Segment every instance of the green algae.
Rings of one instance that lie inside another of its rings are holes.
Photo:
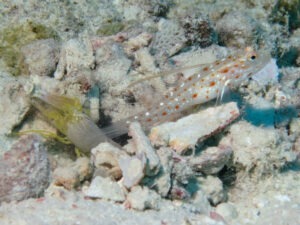
[[[24,62],[24,57],[20,49],[24,46],[36,40],[52,38],[59,39],[57,33],[52,29],[45,26],[41,24],[30,21],[20,24],[9,26],[0,31],[0,59],[4,62],[8,72],[14,76],[17,76],[23,74],[28,74],[28,69]]]
[[[109,21],[101,25],[101,27],[96,31],[97,35],[106,36],[108,36],[116,34],[121,31],[125,28],[125,26],[122,22],[116,21]]]

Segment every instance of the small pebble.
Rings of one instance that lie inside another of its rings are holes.
[[[125,200],[125,196],[124,192],[118,183],[112,180],[109,177],[105,178],[98,176],[97,175],[92,181],[90,186],[85,190],[84,191],[85,196],[93,198],[98,198],[115,201],[118,202],[122,202]]]
[[[131,208],[142,211],[146,209],[152,209],[159,210],[160,208],[160,203],[161,199],[159,195],[154,191],[147,188],[148,187],[134,186],[131,191],[127,196],[127,203]]]
[[[238,217],[238,213],[236,208],[233,204],[229,203],[223,203],[219,204],[216,208],[216,212],[222,216],[226,221],[229,221]]]

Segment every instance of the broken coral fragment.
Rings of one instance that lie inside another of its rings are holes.
[[[62,186],[68,190],[69,190],[73,189],[79,185],[78,173],[71,167],[59,167],[55,169],[53,173],[53,180],[54,184],[58,186]]]
[[[127,195],[126,204],[131,208],[142,211],[146,209],[152,209],[159,210],[160,208],[161,199],[159,195],[154,191],[146,187],[136,186],[132,188],[131,192]]]
[[[68,165],[61,166],[56,168],[53,173],[53,183],[58,186],[62,186],[67,189],[70,190],[77,187],[80,183],[87,179],[91,177],[92,171],[92,169],[88,158],[84,157],[80,157],[82,158],[78,158],[75,162],[73,162]]]
[[[38,135],[30,134],[21,137],[0,159],[0,202],[5,201],[11,201],[15,200],[18,201],[29,198],[40,196],[48,186],[50,177],[50,167],[47,153],[47,149],[43,142],[42,138]]]
[[[198,141],[201,141],[206,138],[219,131],[225,127],[238,117],[240,113],[236,103],[235,102],[232,102],[219,106],[206,109],[178,120],[177,122],[169,122],[152,128],[149,137],[153,144],[158,145],[168,145],[179,153],[183,152],[189,148],[194,148]]]
[[[6,135],[11,133],[12,129],[21,123],[25,116],[28,112],[30,108],[30,104],[27,97],[25,85],[24,86],[25,80],[22,78],[16,79],[4,73],[0,73],[0,81],[3,85],[0,88],[0,119],[1,117],[0,135]]]
[[[159,170],[160,165],[160,161],[158,156],[151,144],[148,138],[145,134],[141,127],[141,126],[138,122],[134,122],[130,124],[129,129],[129,136],[131,136],[133,142],[136,149],[136,155],[145,155],[147,161],[146,168],[146,174],[149,175],[155,175]]]
[[[122,202],[125,200],[125,196],[124,192],[117,182],[113,181],[112,179],[108,177],[104,178],[99,176],[96,176],[92,181],[90,186],[84,192],[85,196],[87,197],[94,198],[98,198],[115,201],[118,202]]]
[[[212,205],[216,205],[222,202],[226,199],[226,195],[225,190],[224,190],[222,181],[217,177],[211,176],[210,175],[206,177],[199,177],[198,180],[200,184],[201,188],[206,195],[207,195],[208,199]]]
[[[180,27],[179,23],[169,20],[163,19],[161,19],[158,24],[158,31],[153,39],[150,46],[152,50],[155,54],[157,58],[163,58],[161,57],[165,55],[167,56],[171,56],[175,54],[181,49],[184,47],[187,40],[184,35],[184,28]]]
[[[57,62],[58,62],[59,48],[60,47],[58,43],[55,39],[44,39],[42,40],[38,40],[31,43],[22,47],[21,51],[24,56],[24,63],[28,68],[29,75],[30,74],[32,74],[42,76],[51,76],[52,74],[55,70]]]
[[[215,174],[219,172],[228,162],[231,156],[233,151],[230,147],[209,147],[198,156],[197,156],[190,158],[189,163],[192,166],[193,170],[202,172],[207,175],[211,174]]]
[[[89,69],[94,67],[95,58],[92,45],[89,39],[84,37],[80,39],[72,39],[66,42],[62,47],[62,49],[60,53],[60,57],[56,70],[54,74],[54,78],[61,80],[65,74],[70,75],[71,73],[83,68],[85,68]]]
[[[142,183],[147,183],[147,185],[153,187],[162,197],[166,197],[168,194],[170,190],[172,183],[172,172],[174,164],[172,150],[169,148],[163,147],[158,150],[157,151],[158,156],[159,156],[161,164],[161,168],[159,172],[156,176],[152,177],[149,177],[149,180],[144,179]]]
[[[273,174],[277,170],[296,160],[297,155],[292,150],[292,146],[285,130],[280,130],[269,127],[257,127],[245,121],[241,121],[232,125],[229,130],[229,134],[222,138],[220,144],[223,146],[230,146],[233,151],[233,165],[237,168],[240,175],[245,178],[250,176],[254,179],[260,179],[268,174]]]
[[[131,156],[122,156],[119,160],[119,164],[122,171],[123,179],[123,185],[128,188],[130,188],[136,185],[141,181],[145,174],[144,173],[145,166],[146,162],[146,160],[144,157],[141,159],[135,156],[129,157]]]
[[[222,216],[226,221],[230,221],[238,217],[238,210],[237,210],[235,205],[229,202],[225,202],[227,203],[222,203],[217,206],[216,208],[216,212]]]
[[[91,160],[97,172],[101,172],[104,176],[111,176],[115,179],[119,179],[122,175],[121,169],[119,165],[119,160],[121,156],[126,155],[126,153],[125,152],[109,143],[105,142],[100,144],[91,150]]]
[[[127,41],[126,41],[124,45],[125,45],[125,52],[129,54],[134,52],[146,46],[148,46],[152,39],[152,35],[150,33],[144,32],[136,36],[131,38]]]

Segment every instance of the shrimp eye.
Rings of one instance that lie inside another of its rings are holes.
[[[252,55],[250,58],[251,60],[255,60],[256,59],[256,55]]]

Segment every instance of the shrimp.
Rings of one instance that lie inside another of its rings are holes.
[[[125,133],[127,133],[128,125],[134,121],[138,121],[142,126],[146,130],[153,126],[169,120],[177,113],[185,110],[192,106],[207,102],[216,98],[221,99],[227,87],[228,88],[232,89],[240,86],[242,82],[256,73],[264,67],[271,59],[270,55],[264,51],[256,52],[251,47],[247,47],[244,52],[239,52],[234,55],[230,55],[209,65],[193,66],[182,69],[189,69],[198,67],[197,72],[192,75],[172,90],[165,94],[161,100],[154,105],[139,113],[128,118],[116,122],[110,126],[103,129],[103,130],[109,137],[113,138]],[[154,77],[161,76],[161,74],[153,76]],[[134,82],[135,84],[139,82]]]

